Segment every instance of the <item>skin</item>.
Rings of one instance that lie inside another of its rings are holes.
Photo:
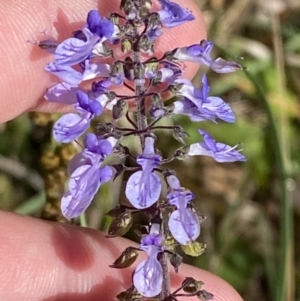
[[[136,264],[125,270],[108,268],[127,246],[135,245],[124,238],[106,239],[102,233],[93,230],[47,222],[6,212],[0,212],[0,260],[1,264],[0,275],[0,292],[1,300],[56,301],[73,301],[114,300],[115,295],[129,286],[132,272]],[[111,11],[117,11],[117,1],[69,0],[0,0],[1,33],[0,38],[1,67],[0,80],[1,99],[0,104],[0,122],[6,122],[27,111],[60,112],[70,109],[45,102],[42,96],[46,89],[55,83],[55,78],[43,71],[44,66],[52,60],[52,56],[44,52],[30,43],[25,43],[29,39],[36,40],[48,38],[41,33],[44,29],[48,35],[56,37],[60,40],[68,37],[70,32],[81,27],[89,9],[98,8],[104,17]],[[185,0],[177,2],[193,11],[196,20],[174,29],[165,31],[164,38],[158,42],[156,55],[159,57],[167,49],[194,44],[206,37],[206,30],[201,14],[193,2]],[[211,273],[186,265],[180,265],[180,275],[172,274],[172,284],[174,289],[179,286],[186,275],[204,281],[204,289],[214,294],[214,301],[242,301],[241,297],[229,284]],[[197,64],[186,64],[185,76],[190,79],[194,76],[198,68]],[[137,262],[144,258],[142,251]],[[194,298],[184,298],[184,300],[197,300]]]

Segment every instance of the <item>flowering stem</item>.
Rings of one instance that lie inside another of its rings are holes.
[[[164,300],[171,294],[170,285],[170,277],[168,267],[168,256],[166,252],[164,252],[161,257],[160,262],[163,272],[163,279],[162,290],[160,294],[160,300]],[[165,220],[164,215],[165,215],[161,210],[160,217],[162,219],[161,228],[161,234],[163,241],[164,245],[164,249],[166,248],[166,244],[165,243],[167,235],[167,229],[165,224]]]

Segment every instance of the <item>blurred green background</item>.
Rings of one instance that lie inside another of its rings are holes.
[[[199,140],[197,128],[207,129],[217,140],[233,145],[240,143],[249,161],[242,164],[219,164],[208,158],[193,158],[186,161],[174,161],[169,167],[177,170],[183,186],[190,188],[197,196],[195,205],[200,214],[207,217],[202,226],[201,241],[207,244],[206,252],[197,259],[187,257],[186,261],[219,275],[234,286],[245,300],[275,301],[300,300],[300,249],[298,229],[300,225],[300,118],[300,0],[269,0],[196,0],[203,12],[208,29],[208,37],[216,43],[215,56],[237,61],[244,66],[246,70],[226,75],[207,73],[212,88],[211,95],[218,95],[231,105],[237,116],[237,122],[233,124],[191,123],[185,118],[177,118],[173,122],[182,125],[191,136],[187,142],[195,142]],[[51,116],[40,114],[27,114],[0,126],[0,208],[39,217],[44,207],[46,198],[52,202],[52,207],[42,216],[63,221],[56,208],[64,188],[66,162],[73,152],[74,145],[64,150],[56,147],[51,138]],[[98,228],[105,227],[106,221],[104,213],[115,205],[122,191],[121,179],[113,193],[110,185],[104,186],[87,212],[86,222],[89,227]],[[172,137],[159,134],[158,145],[165,157],[169,156],[179,145]],[[193,82],[200,87],[201,76],[205,69],[201,70]],[[127,140],[134,147],[135,141]],[[46,184],[46,195],[44,191],[44,180]],[[163,122],[170,124],[170,119]]]

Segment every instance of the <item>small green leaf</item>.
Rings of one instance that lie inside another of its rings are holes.
[[[192,242],[187,245],[181,245],[181,247],[184,253],[187,255],[195,257],[199,256],[203,254],[206,248],[206,244],[201,243],[197,242]]]

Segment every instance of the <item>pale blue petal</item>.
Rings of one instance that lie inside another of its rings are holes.
[[[53,134],[56,141],[64,143],[68,143],[73,141],[83,134],[89,127],[90,123],[90,120],[81,117],[77,114],[73,113],[69,113],[64,115],[54,123]]]
[[[162,288],[163,275],[162,274],[162,268],[160,264],[156,259],[152,258],[148,258],[148,259],[141,262],[137,267],[134,273],[133,278],[133,283],[135,287],[139,293],[146,297],[153,297],[157,295],[161,292]]]
[[[125,192],[126,196],[130,202],[135,208],[140,209],[144,209],[149,207],[153,205],[159,198],[161,191],[161,180],[156,174],[152,173],[145,173],[142,171],[138,171],[131,175],[127,182]]]
[[[169,219],[168,225],[171,233],[174,238],[181,244],[186,245],[191,242],[197,239],[200,234],[200,225],[197,214],[193,212],[188,208],[181,208],[181,211],[177,210],[173,211]]]

